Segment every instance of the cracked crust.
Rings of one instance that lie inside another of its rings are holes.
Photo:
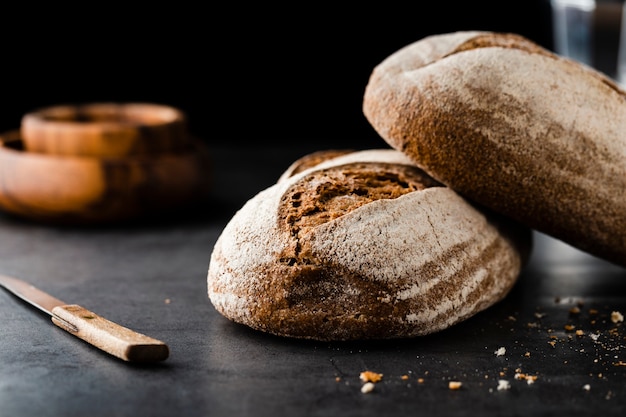
[[[281,182],[290,177],[300,172],[333,158],[351,153],[355,151],[354,149],[329,149],[327,150],[322,150],[305,155],[292,163],[279,178],[277,182]]]
[[[276,335],[321,340],[383,339],[418,336],[441,330],[470,317],[502,299],[514,284],[528,256],[531,242],[531,231],[512,222],[478,209],[427,175],[400,152],[389,149],[355,152],[334,158],[286,178],[253,197],[238,211],[216,242],[211,257],[208,274],[208,295],[215,308],[230,320]]]
[[[363,111],[372,126],[392,147],[405,153],[430,175],[466,197],[533,228],[606,260],[626,266],[626,129],[626,94],[610,79],[588,67],[556,55],[517,35],[485,32],[457,32],[427,37],[403,48],[380,63],[372,73],[364,94]]]

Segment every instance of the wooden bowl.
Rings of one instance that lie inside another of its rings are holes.
[[[80,105],[62,105],[45,108],[25,114],[22,118],[21,125],[22,140],[27,151],[61,155],[70,155],[104,157],[117,157],[176,152],[186,149],[189,145],[186,117],[182,111],[170,106],[146,103],[93,103]]]
[[[206,198],[210,184],[210,161],[206,147],[197,140],[183,153],[121,158],[99,158],[55,155],[25,152],[19,130],[0,135],[0,209],[24,217],[41,221],[71,224],[76,223],[98,223],[118,221],[175,210]]]

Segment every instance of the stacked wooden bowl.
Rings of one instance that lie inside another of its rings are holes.
[[[94,103],[90,104],[54,106],[23,115],[20,129],[0,135],[0,209],[29,219],[61,223],[97,223],[121,221],[144,216],[152,216],[188,207],[206,198],[210,184],[210,160],[205,144],[189,134],[185,114],[174,107],[147,103]]]

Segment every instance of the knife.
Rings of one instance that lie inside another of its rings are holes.
[[[96,347],[116,357],[129,362],[156,362],[165,360],[169,355],[169,348],[165,343],[122,326],[108,320],[76,304],[68,304],[19,279],[0,274],[0,285],[16,296],[49,315],[53,323],[62,329]]]

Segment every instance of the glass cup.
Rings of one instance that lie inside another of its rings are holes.
[[[621,26],[626,28],[624,0],[550,0],[552,16],[554,43],[554,51],[560,55],[571,58],[595,68],[622,84],[626,83],[626,30],[622,31]]]

